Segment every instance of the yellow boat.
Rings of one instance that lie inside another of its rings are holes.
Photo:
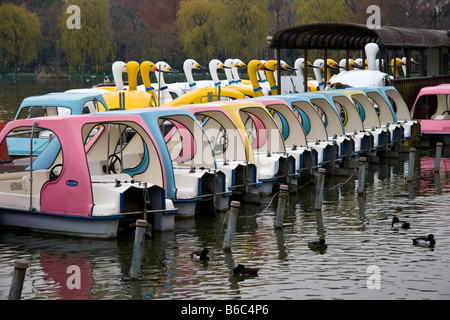
[[[115,64],[116,70],[112,70],[115,74],[116,90],[112,90],[104,95],[104,98],[109,110],[125,110],[150,107],[154,106],[153,103],[153,96],[149,93],[137,90],[137,76],[139,69],[139,64],[135,61],[131,61],[126,64],[123,63]],[[123,72],[127,72],[129,85],[128,90],[126,90],[121,79],[121,75],[119,81],[119,74]]]

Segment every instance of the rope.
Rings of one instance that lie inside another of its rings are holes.
[[[336,184],[336,185],[328,189],[325,189],[329,191],[330,190],[332,190],[337,187],[345,184],[351,180],[355,175],[355,173],[357,169],[358,168],[355,168],[352,175],[344,182]]]
[[[144,244],[146,249],[147,249],[157,258],[160,263],[165,269],[166,270],[168,269],[167,265],[160,259],[158,255],[156,255],[149,245],[148,245],[146,241],[145,243],[145,238],[144,240]]]

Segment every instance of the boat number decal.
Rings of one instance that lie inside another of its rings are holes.
[[[21,182],[14,182],[10,183],[11,192],[12,191],[21,191],[23,190],[23,186]]]
[[[78,185],[78,181],[74,180],[67,180],[66,183],[66,185],[72,187],[76,187]]]

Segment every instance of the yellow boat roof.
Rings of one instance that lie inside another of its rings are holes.
[[[216,88],[210,87],[212,88],[205,88],[195,89],[184,94],[163,106],[179,106],[191,104],[204,103],[208,102],[208,93],[212,92],[213,96],[213,100],[216,101],[219,99],[219,90]],[[223,98],[223,97],[231,99],[244,99],[245,95],[235,90],[230,89],[222,87],[220,89],[220,97]]]

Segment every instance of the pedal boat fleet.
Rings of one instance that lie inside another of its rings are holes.
[[[394,87],[363,87],[324,91],[264,96],[249,98],[240,93],[228,96],[228,100],[204,102],[205,91],[211,92],[211,88],[196,89],[181,97],[183,104],[171,103],[166,106],[137,108],[135,99],[131,108],[122,99],[119,106],[107,102],[114,89],[86,89],[27,98],[19,109],[16,119],[6,124],[0,134],[2,155],[0,179],[0,225],[93,238],[115,238],[120,230],[130,228],[136,219],[146,219],[156,231],[173,230],[177,218],[193,218],[199,210],[216,212],[228,210],[230,198],[260,204],[263,197],[272,197],[280,184],[287,184],[294,191],[302,179],[314,179],[319,168],[326,168],[329,174],[338,174],[355,167],[360,157],[364,156],[375,161],[383,153],[394,153],[418,139],[420,124],[411,119],[405,103]],[[128,95],[139,92],[134,81]],[[223,96],[210,94],[209,99],[220,100],[228,95]],[[25,114],[28,119],[20,119],[19,114]]]

